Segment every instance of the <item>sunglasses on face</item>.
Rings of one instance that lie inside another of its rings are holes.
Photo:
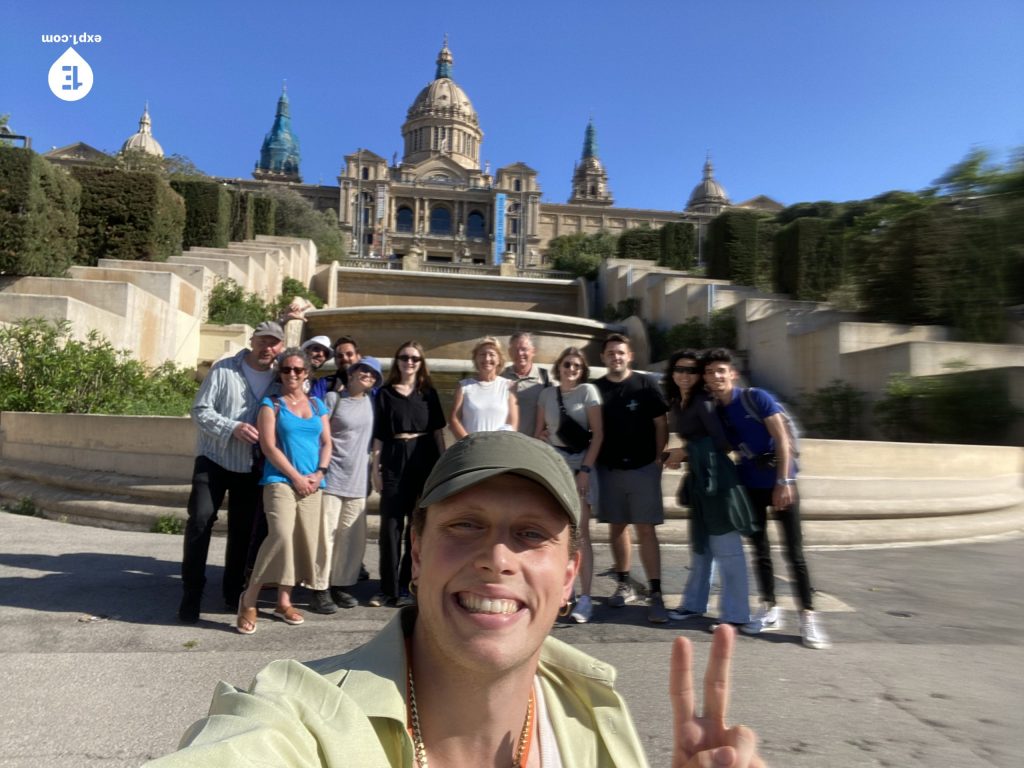
[[[673,373],[686,374],[699,374],[701,369],[697,366],[673,366]]]
[[[401,354],[396,357],[400,361],[410,363],[417,363],[421,362],[422,358],[418,356],[405,354]]]
[[[583,365],[579,363],[569,362],[567,361],[562,363],[561,367],[565,370],[581,370]]]
[[[294,367],[290,366],[280,366],[279,371],[283,374],[291,374],[300,375],[304,374],[307,370],[303,367],[299,366]]]

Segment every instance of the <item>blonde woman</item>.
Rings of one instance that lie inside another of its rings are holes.
[[[593,559],[589,530],[591,511],[597,500],[597,481],[593,474],[593,468],[601,447],[603,436],[601,399],[597,388],[588,382],[589,368],[581,351],[573,346],[562,351],[551,370],[557,386],[544,388],[539,397],[536,416],[535,437],[548,442],[557,450],[574,474],[581,507],[581,518],[579,527],[581,560],[579,574],[580,592],[570,616],[577,623],[587,623],[592,615],[591,591],[593,571]],[[577,424],[576,435],[571,435],[563,427],[563,415]],[[584,446],[586,430],[590,433],[589,444]]]
[[[461,380],[456,391],[449,426],[456,439],[460,439],[472,433],[485,431],[516,430],[519,422],[518,403],[509,380],[499,375],[505,362],[499,341],[489,335],[476,344],[472,351],[473,363],[477,373],[476,377]]]

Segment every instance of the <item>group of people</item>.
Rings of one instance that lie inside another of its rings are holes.
[[[516,431],[550,445],[571,473],[579,505],[579,582],[566,609],[574,622],[585,623],[593,617],[593,558],[589,535],[591,515],[608,524],[617,587],[606,604],[615,609],[641,600],[630,574],[634,535],[647,581],[647,615],[650,622],[687,621],[706,614],[715,573],[721,585],[719,620],[749,634],[780,627],[767,523],[770,506],[782,524],[786,554],[797,586],[802,640],[808,647],[828,648],[828,639],[813,609],[814,595],[802,549],[795,450],[781,405],[764,390],[736,387],[737,372],[728,350],[682,350],[671,355],[662,383],[633,369],[632,344],[624,334],[610,334],[600,352],[607,374],[591,383],[585,354],[575,346],[562,350],[549,371],[534,362],[536,348],[529,332],[515,333],[505,345],[487,336],[472,348],[473,375],[459,382],[447,420],[421,345],[411,339],[396,349],[385,382],[376,358],[362,356],[353,338],[314,337],[299,348],[283,349],[281,326],[270,321],[257,327],[249,349],[215,365],[201,387],[192,412],[200,433],[184,546],[181,621],[198,621],[210,532],[226,490],[229,494],[228,548],[223,586],[225,604],[237,610],[236,630],[246,635],[256,631],[258,593],[264,586],[278,586],[274,616],[292,625],[305,620],[290,600],[293,587],[303,583],[312,590],[311,609],[324,614],[359,604],[350,590],[360,576],[366,541],[365,502],[370,488],[380,493],[379,589],[368,605],[413,606],[412,520],[429,475],[445,451],[445,427],[459,440],[477,433]],[[691,565],[680,606],[667,610],[662,595],[660,549],[656,528],[664,521],[661,484],[663,467],[675,468],[689,463],[679,500],[691,509]],[[750,613],[744,536],[752,541],[762,606]],[[334,357],[337,374],[314,379],[313,372]],[[670,421],[683,446],[666,452]]]

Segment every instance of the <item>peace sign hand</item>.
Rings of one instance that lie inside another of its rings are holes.
[[[696,717],[692,674],[693,656],[692,645],[688,639],[680,637],[673,642],[670,672],[669,692],[674,714],[674,745],[672,768],[766,768],[766,764],[756,753],[757,737],[753,730],[744,726],[725,727],[725,719],[729,695],[729,675],[732,652],[735,640],[735,628],[725,624],[716,628],[704,680],[704,715]]]

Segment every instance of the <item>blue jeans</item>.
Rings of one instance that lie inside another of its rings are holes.
[[[682,610],[705,614],[708,607],[713,562],[717,562],[721,588],[719,618],[724,622],[742,624],[750,622],[747,567],[742,538],[736,530],[722,535],[710,535],[707,550],[702,554],[691,551],[691,570],[684,590]]]

